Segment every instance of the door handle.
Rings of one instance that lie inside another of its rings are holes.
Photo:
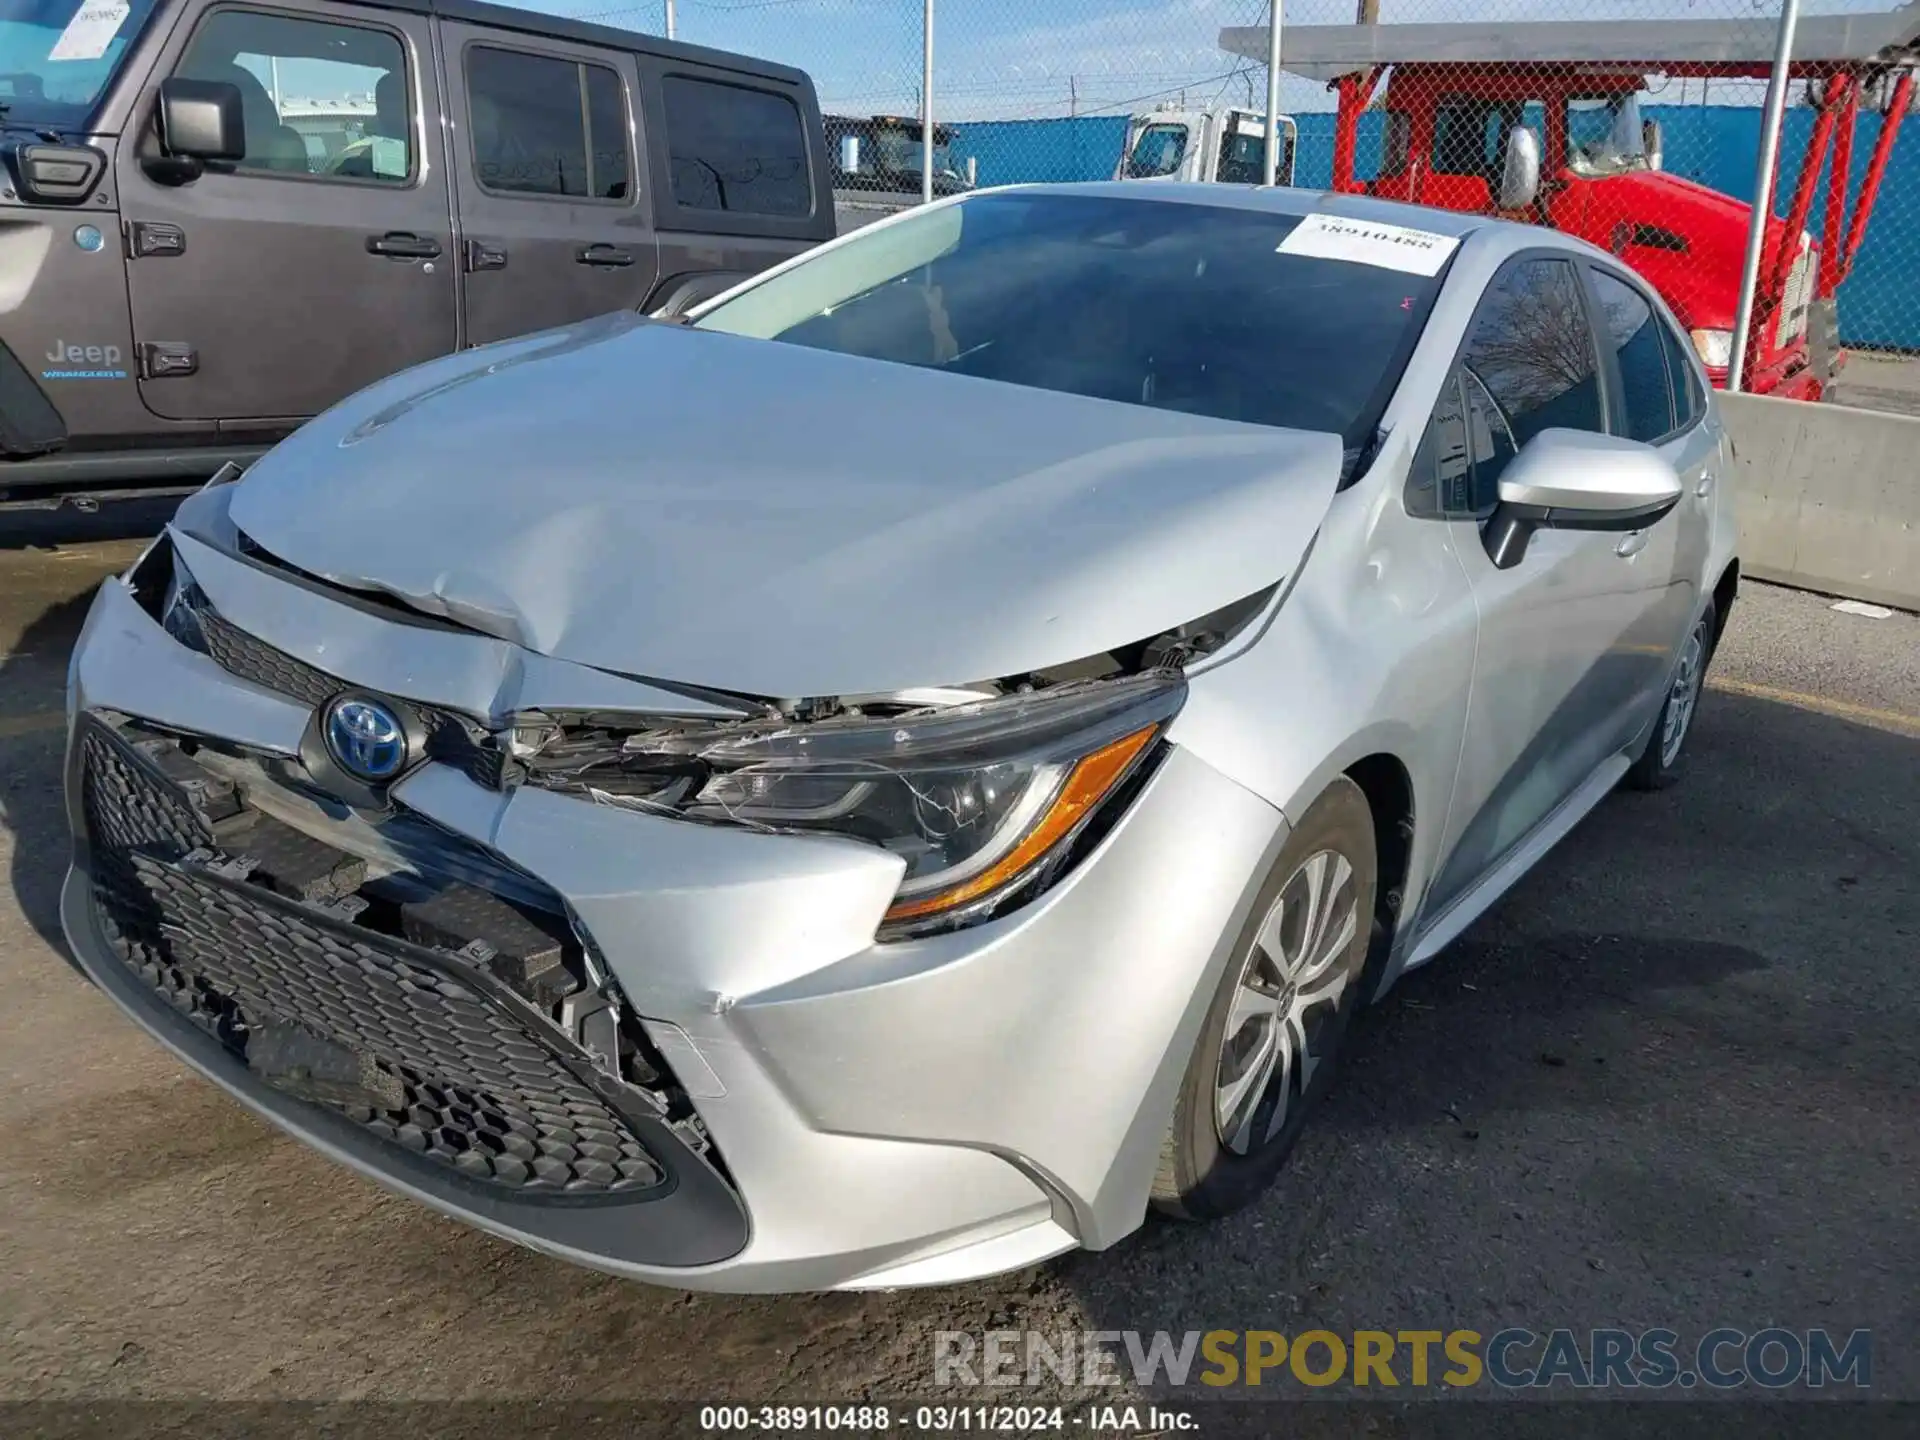
[[[366,247],[369,253],[397,258],[418,259],[432,259],[440,256],[442,247],[436,239],[407,232],[391,231],[384,234],[367,236]]]
[[[1699,498],[1706,498],[1713,492],[1715,481],[1713,474],[1709,473],[1703,475],[1695,484],[1693,493]]]
[[[629,250],[602,243],[594,243],[582,247],[576,251],[576,263],[592,266],[615,267],[625,267],[634,264],[634,254]]]
[[[505,249],[482,241],[469,239],[465,246],[466,269],[471,272],[503,270],[507,267],[508,253]]]
[[[1621,557],[1632,557],[1644,549],[1648,541],[1648,533],[1643,530],[1631,532],[1623,537],[1616,546],[1615,553]]]

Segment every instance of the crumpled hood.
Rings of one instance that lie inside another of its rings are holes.
[[[1336,489],[1342,444],[1336,436],[1234,424],[615,316],[454,356],[386,379],[316,419],[260,461],[235,490],[230,514],[246,535],[286,562],[342,586],[373,591],[551,656],[638,676],[782,698],[865,693],[1010,676],[1098,654],[1197,618],[1282,578],[1304,551]]]

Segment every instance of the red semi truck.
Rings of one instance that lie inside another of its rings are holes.
[[[1339,97],[1331,188],[1459,210],[1495,213],[1563,229],[1621,256],[1662,292],[1718,385],[1727,376],[1751,206],[1663,169],[1661,127],[1641,118],[1639,98],[1653,76],[1753,81],[1768,76],[1777,37],[1771,19],[1747,22],[1649,21],[1287,27],[1282,33],[1284,69],[1327,82]],[[1833,295],[1853,264],[1901,122],[1913,99],[1913,66],[1920,61],[1920,0],[1896,11],[1810,16],[1799,24],[1792,69],[1819,108],[1785,219],[1769,216],[1742,388],[1789,398],[1819,400],[1843,363],[1834,314]],[[1849,208],[1846,195],[1857,116],[1864,107],[1885,112],[1868,171]],[[1373,179],[1355,175],[1360,117],[1369,107],[1384,110],[1381,152]],[[1268,33],[1263,27],[1223,30],[1221,48],[1264,60]],[[1829,194],[1820,242],[1806,231],[1830,151]]]

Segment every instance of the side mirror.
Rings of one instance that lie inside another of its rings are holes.
[[[1642,529],[1657,522],[1678,503],[1684,487],[1676,470],[1656,449],[1643,443],[1585,431],[1554,428],[1541,431],[1522,447],[1502,472],[1498,485],[1498,502],[1484,535],[1488,554],[1498,568],[1510,568],[1522,559],[1533,531],[1543,528],[1625,532]]]
[[[231,83],[171,77],[161,82],[158,101],[159,137],[163,153],[172,158],[202,162],[237,162],[246,156],[244,110],[240,89]]]
[[[839,141],[839,169],[848,174],[856,174],[860,168],[861,137],[854,134],[842,135]]]
[[[1649,168],[1656,171],[1663,169],[1664,141],[1662,126],[1658,120],[1647,119],[1642,121],[1642,147],[1648,159]]]
[[[1541,152],[1539,139],[1532,130],[1523,126],[1516,126],[1508,136],[1498,203],[1500,210],[1518,210],[1532,207],[1539,194],[1541,170]]]

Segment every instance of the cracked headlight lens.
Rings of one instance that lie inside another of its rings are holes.
[[[881,933],[888,937],[921,933],[987,917],[1055,872],[1094,816],[1137,774],[1186,696],[1185,681],[1176,674],[1151,674],[1118,680],[1087,682],[885,718],[855,715],[810,723],[640,734],[625,740],[622,771],[661,777],[646,804],[723,823],[836,833],[884,847],[906,861],[905,877]]]

